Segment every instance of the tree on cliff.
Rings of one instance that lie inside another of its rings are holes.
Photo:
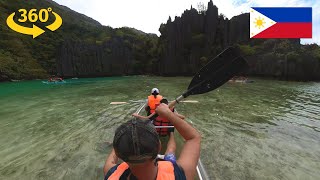
[[[206,5],[202,2],[198,2],[197,5],[197,10],[199,13],[200,14],[205,14],[207,10],[207,6],[204,6]],[[192,10],[192,7],[191,8]]]

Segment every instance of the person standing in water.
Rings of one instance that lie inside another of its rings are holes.
[[[156,108],[160,103],[160,101],[161,101],[163,97],[159,94],[160,92],[158,88],[153,88],[151,91],[151,95],[148,96],[148,100],[147,105],[145,109],[147,112],[148,117],[150,114],[154,113]]]
[[[164,179],[168,180],[181,179],[194,179],[196,172],[196,168],[200,154],[200,148],[201,136],[196,129],[192,127],[189,123],[176,116],[169,108],[167,104],[160,104],[156,109],[157,114],[170,120],[170,121],[185,140],[182,150],[178,159],[176,160],[174,153],[175,149],[175,144],[173,136],[170,136],[167,148],[165,161],[160,161],[156,158],[161,149],[161,143],[158,135],[152,124],[148,121],[134,119],[127,122],[118,127],[115,133],[113,141],[113,149],[107,158],[105,163],[104,170],[105,179],[111,180],[126,179],[150,180],[155,179],[159,180]],[[118,164],[119,158],[125,162]]]

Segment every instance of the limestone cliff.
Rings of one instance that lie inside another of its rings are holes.
[[[170,16],[166,24],[161,24],[160,29],[161,35],[159,39],[158,47],[160,51],[159,74],[167,76],[178,75],[192,75],[197,71],[205,64],[228,46],[233,45],[237,45],[242,49],[243,53],[248,59],[251,67],[247,73],[249,75],[272,77],[288,80],[320,80],[320,49],[318,45],[300,45],[300,39],[249,39],[249,14],[247,13],[236,16],[229,20],[222,15],[218,13],[218,8],[214,6],[212,0],[209,1],[207,11],[198,11],[192,7],[184,12],[181,17],[177,17],[172,21]]]
[[[88,44],[81,42],[76,42],[68,41],[63,44],[58,53],[57,66],[57,71],[59,75],[66,77],[89,77],[104,76],[121,75],[125,75],[132,74],[133,66],[133,53],[121,38],[116,37],[101,45],[93,44]]]
[[[58,74],[65,77],[86,77],[109,76],[129,75],[147,73],[152,73],[153,69],[151,62],[153,61],[156,48],[156,42],[157,36],[140,32],[131,28],[119,28],[121,29],[112,30],[110,38],[103,42],[90,43],[83,41],[77,41],[67,40],[62,44],[57,53],[57,62],[56,60]]]
[[[248,36],[249,32],[249,14],[244,14],[234,17],[230,21],[221,14],[219,15],[217,7],[213,5],[213,1],[209,1],[206,12],[200,13],[194,8],[184,11],[181,17],[175,17],[173,22],[170,17],[166,24],[162,24],[159,30],[160,30],[161,34],[159,42],[159,47],[161,50],[159,73],[162,75],[190,75],[195,73],[199,68],[229,45],[236,44],[234,43],[248,42],[249,38]]]

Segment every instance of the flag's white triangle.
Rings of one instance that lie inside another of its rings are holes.
[[[252,8],[250,10],[250,38],[252,38],[254,36],[267,29],[275,24],[276,24],[276,22],[264,15],[257,11]]]

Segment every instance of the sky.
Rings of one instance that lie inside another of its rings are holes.
[[[197,8],[198,3],[204,3],[207,7],[208,0],[53,0],[56,2],[78,12],[86,15],[98,21],[103,25],[115,28],[122,27],[132,27],[147,33],[152,33],[160,35],[159,28],[161,23],[166,23],[170,15],[173,21],[175,16],[181,16],[185,9],[190,9],[191,5],[195,8]],[[224,14],[229,19],[239,14],[249,12],[250,7],[313,7],[313,39],[301,39],[301,44],[308,44],[315,43],[320,44],[320,4],[319,0],[213,0],[213,2],[218,8],[220,13]]]

